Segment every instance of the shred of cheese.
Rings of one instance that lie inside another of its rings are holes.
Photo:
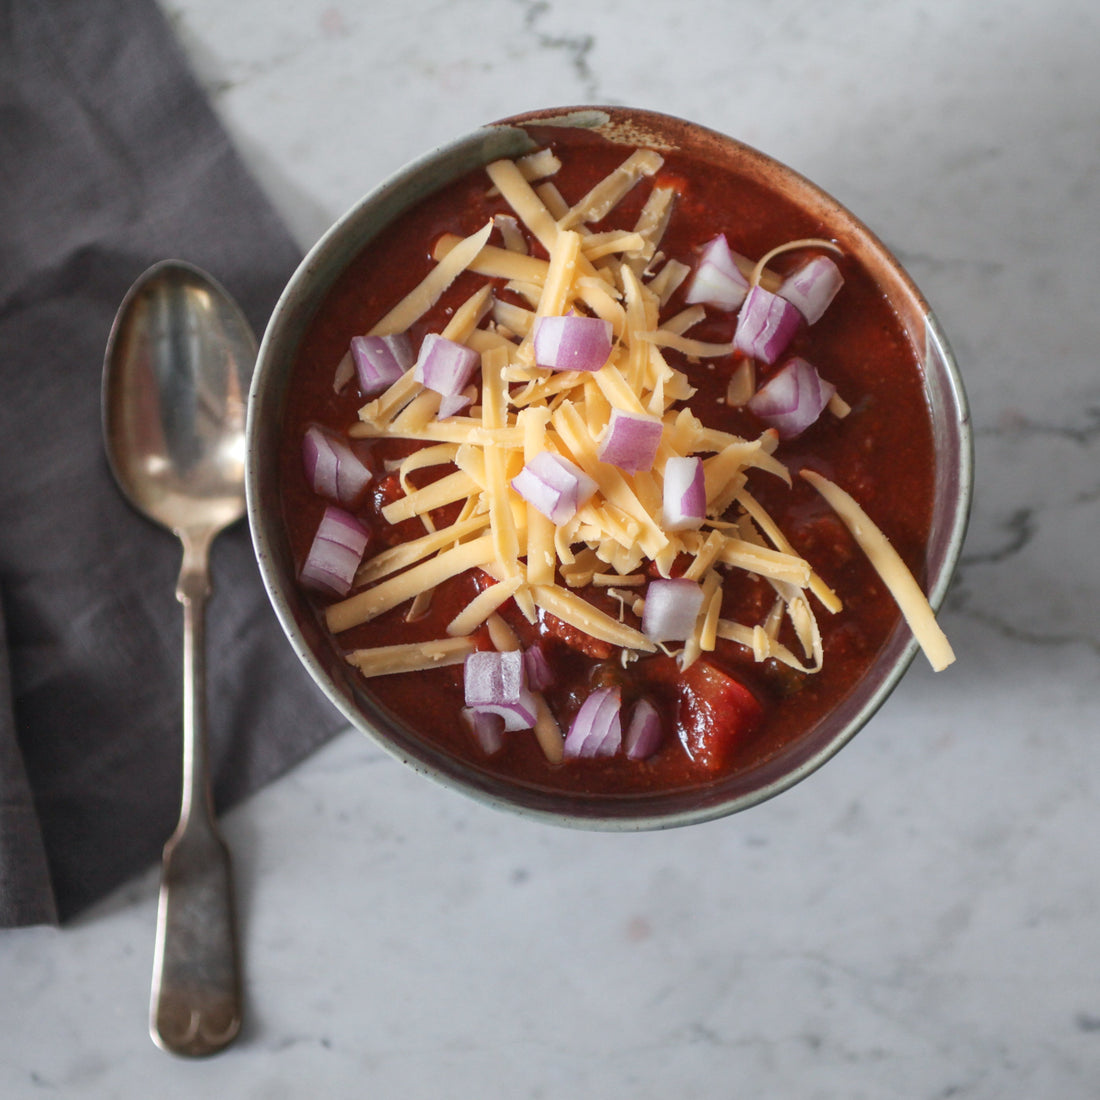
[[[460,636],[470,634],[502,606],[504,602],[513,596],[523,581],[523,577],[518,574],[489,586],[484,589],[453,618],[446,628],[446,633],[451,636]]]
[[[561,161],[550,148],[543,148],[517,158],[516,164],[524,178],[530,181],[555,175],[561,169]]]
[[[424,642],[399,644],[350,650],[344,658],[366,677],[389,675],[400,672],[412,672],[461,663],[476,647],[476,643],[469,637],[455,637]]]
[[[814,471],[803,469],[801,474],[825,499],[848,528],[893,596],[926,656],[934,670],[941,671],[955,661],[953,649],[936,620],[934,612],[915,578],[889,540],[848,492]]]
[[[538,318],[565,314],[572,303],[573,291],[581,248],[582,238],[578,233],[567,229],[559,232],[551,249],[548,269],[536,313]]]
[[[493,225],[491,219],[482,229],[459,242],[429,273],[426,277],[391,309],[371,330],[371,335],[386,336],[404,332],[435,304],[443,293],[459,275],[468,267],[488,241]]]
[[[604,280],[591,276],[578,278],[576,285],[576,298],[586,306],[594,315],[611,324],[613,335],[616,339],[622,339],[626,328],[626,313],[617,296]]]
[[[528,254],[527,240],[514,216],[505,214],[496,214],[494,218],[494,224],[500,230],[504,248],[509,251],[524,254]]]
[[[747,490],[742,489],[737,496],[738,501],[777,550],[786,555],[797,556],[789,541],[772,518]],[[808,583],[809,588],[829,611],[835,613],[841,610],[843,606],[842,602],[835,592],[825,583],[815,571],[811,571]]]
[[[594,637],[613,645],[650,652],[655,651],[656,645],[641,632],[611,617],[571,591],[556,585],[536,586],[534,593],[539,605],[561,620]]]
[[[503,326],[516,335],[525,336],[529,334],[535,321],[535,314],[533,310],[528,310],[511,302],[495,301],[492,308],[494,322],[499,326]],[[509,350],[506,342],[494,346]]]
[[[559,763],[563,757],[564,736],[542,692],[532,692],[536,705],[536,718],[533,730],[535,737],[548,760],[552,763]],[[497,650],[503,652],[514,651],[521,648],[520,640],[514,632],[500,616],[494,613],[488,617],[487,623],[490,639]]]
[[[721,618],[716,625],[716,635],[744,646],[753,651],[755,660],[762,661],[772,658],[800,672],[812,674],[820,670],[820,666],[808,665],[799,660],[793,652],[772,637],[759,625],[749,626]]]
[[[557,222],[513,161],[504,159],[490,163],[485,170],[493,183],[520,220],[526,226],[545,249],[550,252],[556,240],[558,229]]]
[[[437,585],[472,568],[483,566],[494,557],[495,545],[492,536],[484,535],[468,542],[449,548],[407,570],[329,606],[325,612],[326,626],[334,633],[339,633],[366,622],[411,598],[418,592]]]
[[[385,391],[378,397],[360,408],[359,417],[362,424],[353,425],[353,429],[359,429],[365,424],[377,425],[381,427],[388,427],[394,417],[422,388],[420,383],[415,379],[413,370],[409,370],[399,378]]]
[[[689,338],[666,328],[643,333],[642,339],[653,343],[661,347],[668,347],[681,352],[686,355],[696,359],[720,358],[732,355],[734,347],[732,342],[706,342]]]
[[[429,613],[435,590],[434,588],[418,592],[411,602],[406,612],[405,617],[406,622],[412,623],[426,618]],[[430,525],[428,530],[435,530]]]
[[[547,180],[540,184],[535,189],[536,194],[554,218],[560,220],[568,212],[568,204],[552,180]]]
[[[691,267],[677,260],[670,259],[665,262],[657,273],[648,280],[647,285],[652,292],[656,295],[661,305],[666,304],[673,294],[691,273]]]
[[[396,467],[400,483],[404,492],[409,493],[415,488],[409,480],[410,475],[417,470],[452,463],[456,460],[459,449],[458,445],[451,443],[443,443],[417,449],[400,461]]]
[[[672,214],[676,193],[673,187],[656,186],[651,190],[633,230],[643,238],[643,244],[631,254],[628,258],[638,271],[642,270],[654,257],[669,223]]]
[[[636,252],[645,246],[646,240],[642,233],[617,230],[601,233],[589,234],[584,238],[582,248],[585,257],[591,261],[618,253]]]
[[[558,220],[560,227],[568,229],[585,222],[597,222],[605,218],[624,197],[643,177],[652,175],[663,165],[663,156],[650,149],[637,149],[630,154],[625,161],[599,182]]]
[[[465,343],[492,307],[493,303],[492,284],[486,284],[481,287],[462,304],[456,310],[440,334],[444,337],[458,343]]]
[[[818,248],[830,250],[837,253],[841,253],[839,246],[833,241],[820,238],[802,238],[795,240],[784,242],[774,247],[758,259],[752,266],[747,275],[751,286],[761,283],[768,264],[774,257],[789,251],[810,248]],[[774,289],[767,285],[764,289]],[[777,275],[776,280],[781,281]]]
[[[701,305],[693,305],[684,308],[678,313],[668,318],[663,322],[661,327],[664,332],[681,335],[705,318],[707,310]]]
[[[460,500],[466,499],[482,488],[465,470],[456,471],[385,505],[381,511],[383,517],[390,525],[419,516]]]
[[[563,757],[564,736],[542,692],[532,692],[536,705],[536,718],[533,732],[547,759],[552,763],[559,763]],[[487,621],[490,638],[495,648],[502,652],[510,652],[521,648],[521,644],[515,633],[498,614],[491,614]]]
[[[366,559],[356,574],[355,583],[357,588],[371,584],[391,574],[399,572],[471,535],[477,534],[489,525],[489,515],[484,513],[461,519],[451,526],[390,547]]]
[[[539,285],[545,278],[548,264],[546,260],[513,250],[485,244],[468,265],[470,271],[490,278],[513,279]],[[455,234],[443,234],[437,240],[433,250],[433,260],[443,263],[463,240]]]
[[[725,397],[726,403],[731,407],[740,408],[747,404],[756,391],[755,361],[746,357],[733,371],[729,380]]]

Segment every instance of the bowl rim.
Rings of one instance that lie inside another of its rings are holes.
[[[950,461],[938,467],[937,512],[941,493],[947,493],[943,528],[928,565],[927,597],[934,610],[941,608],[960,556],[969,520],[973,488],[973,445],[967,396],[959,369],[934,312],[899,261],[860,219],[801,173],[737,139],[700,124],[650,110],[618,106],[551,107],[491,122],[425,153],[398,169],[348,208],[310,248],[281,293],[262,336],[248,398],[246,473],[246,506],[253,547],[265,590],[290,645],[315,683],[350,724],[416,772],[483,803],[533,819],[564,826],[607,831],[655,830],[694,824],[740,812],[788,790],[821,767],[863,729],[903,678],[920,647],[901,620],[866,679],[873,685],[832,735],[790,767],[775,766],[774,775],[742,792],[711,795],[725,784],[677,794],[579,796],[489,777],[414,734],[395,718],[371,702],[367,689],[342,691],[307,637],[285,590],[280,562],[288,556],[272,481],[278,482],[276,422],[281,419],[277,371],[290,372],[284,342],[296,343],[344,265],[391,219],[447,183],[462,169],[536,148],[525,126],[589,127],[604,133],[688,133],[730,151],[824,205],[890,274],[924,332],[910,331],[919,356],[922,342],[927,390],[932,369],[938,391],[932,405],[945,411]],[[638,809],[638,805],[669,802],[669,809]]]

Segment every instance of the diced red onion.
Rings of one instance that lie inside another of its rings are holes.
[[[635,703],[629,724],[623,738],[623,745],[627,758],[633,760],[643,760],[653,755],[659,747],[663,739],[664,732],[660,715],[656,707],[648,698],[642,697]]]
[[[334,505],[326,508],[300,574],[301,583],[328,594],[341,598],[348,593],[370,537],[370,531],[352,514]]]
[[[816,421],[836,391],[836,386],[822,379],[813,365],[800,357],[793,357],[764,384],[745,406],[770,427],[774,428],[783,440],[795,438]]]
[[[350,349],[358,376],[360,388],[364,397],[370,397],[385,390],[402,376],[413,363],[412,345],[406,333],[385,336],[357,336],[352,339]]]
[[[437,416],[441,418],[455,415],[473,403],[474,397],[468,389],[464,392],[453,395],[444,395],[441,400]]]
[[[785,351],[803,319],[797,308],[785,299],[756,284],[749,292],[739,314],[733,342],[736,349],[747,355],[771,364]]]
[[[435,333],[429,333],[424,337],[414,369],[414,377],[426,387],[442,395],[448,409],[455,409],[456,399],[462,399],[464,390],[479,360],[479,354],[471,348]],[[442,402],[439,416],[452,415],[444,411]],[[456,408],[462,408],[467,402],[463,401]]]
[[[564,742],[563,751],[566,758],[588,758],[614,755],[620,748],[622,739],[621,726],[621,694],[617,687],[595,689],[585,699],[575,717]]]
[[[703,589],[697,582],[684,578],[658,579],[650,580],[647,586],[641,628],[644,635],[655,642],[686,640],[692,633],[703,601]]]
[[[525,668],[528,686],[532,691],[542,691],[554,684],[556,680],[556,675],[540,639],[523,651]]]
[[[778,290],[779,295],[796,306],[808,324],[814,324],[823,314],[843,285],[844,279],[837,265],[828,257],[822,255],[813,258],[786,278]]]
[[[487,755],[493,755],[503,748],[503,735],[505,731],[504,719],[497,714],[464,707],[460,712],[464,722],[478,744]]]
[[[602,319],[572,313],[562,316],[551,316],[540,318],[535,325],[533,340],[536,363],[539,367],[557,370],[597,371],[604,365],[612,349],[613,330],[611,323]]]
[[[534,725],[537,713],[536,702],[527,684],[523,653],[519,650],[509,651],[476,651],[466,658],[464,668],[465,701],[468,708],[479,712],[499,715],[504,720],[504,729],[508,731],[528,729]]]
[[[684,457],[674,456],[667,459],[664,468],[662,523],[665,530],[671,532],[697,529],[701,526],[706,513],[706,499],[705,480],[702,460],[694,456]]]
[[[625,412],[613,407],[607,429],[598,449],[598,458],[631,473],[650,470],[653,463],[662,437],[662,422],[653,416]]]
[[[689,304],[702,303],[729,310],[736,309],[744,300],[749,289],[748,281],[739,269],[724,235],[719,235],[706,244],[701,252],[697,266],[685,294],[685,302]]]
[[[303,435],[303,460],[306,476],[314,492],[329,499],[345,505],[354,504],[373,475],[348,443],[319,426],[313,425]]]
[[[568,459],[551,451],[542,451],[535,455],[512,481],[511,485],[521,497],[556,524],[562,524],[570,520],[597,489],[596,483]]]

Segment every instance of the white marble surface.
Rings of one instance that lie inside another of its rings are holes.
[[[961,660],[938,678],[917,663],[885,710],[840,756],[796,789],[740,816],[678,832],[622,837],[554,830],[487,810],[415,776],[351,733],[227,817],[240,878],[249,998],[248,1026],[235,1048],[202,1064],[181,1063],[153,1047],[145,1027],[156,882],[150,871],[65,930],[29,929],[0,936],[0,1095],[14,1097],[653,1097],[946,1098],[1100,1097],[1100,881],[1095,853],[1100,821],[1100,393],[1097,240],[1100,223],[1100,25],[1094,0],[773,3],[475,0],[358,5],[348,0],[163,0],[215,106],[304,245],[388,171],[460,131],[530,106],[605,101],[647,106],[693,118],[740,137],[802,170],[854,209],[897,251],[935,306],[958,355],[974,407],[978,471],[974,518],[958,582],[942,618]]]

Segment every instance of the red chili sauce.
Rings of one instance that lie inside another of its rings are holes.
[[[369,691],[427,739],[489,773],[543,788],[607,793],[683,789],[759,764],[799,737],[851,691],[899,621],[900,611],[844,525],[797,472],[806,465],[848,490],[888,536],[916,577],[921,577],[932,506],[934,463],[930,417],[915,351],[881,291],[851,259],[836,259],[846,280],[837,298],[816,325],[802,328],[787,351],[810,359],[853,409],[843,420],[826,411],[805,433],[776,451],[794,474],[792,489],[770,474],[753,470],[747,488],[764,504],[794,546],[843,600],[844,609],[834,615],[814,604],[824,643],[824,669],[807,675],[770,660],[757,664],[746,647],[722,640],[683,675],[668,656],[644,657],[624,669],[612,649],[544,616],[539,628],[555,637],[550,647],[559,682],[544,692],[564,731],[592,686],[619,683],[625,711],[641,692],[657,699],[667,731],[661,749],[646,762],[616,757],[548,762],[530,730],[506,734],[504,750],[487,757],[458,719],[464,703],[461,665],[372,678]],[[302,470],[301,441],[305,428],[316,422],[345,432],[364,402],[353,381],[338,395],[333,390],[334,369],[354,336],[362,334],[430,271],[432,246],[441,233],[471,234],[495,212],[509,212],[480,169],[424,201],[372,242],[328,294],[303,343],[290,389],[281,469],[285,522],[296,564],[304,560],[326,503],[311,492]],[[597,229],[631,227],[652,185],[674,185],[679,195],[660,251],[690,264],[702,245],[723,231],[733,248],[754,259],[789,239],[830,236],[830,230],[759,184],[669,152],[653,183],[644,180]],[[332,640],[338,651],[444,637],[444,626],[477,592],[477,578],[467,575],[437,589],[428,618],[409,623],[401,606]],[[668,348],[665,357],[698,388],[690,407],[706,425],[755,439],[766,427],[747,411],[723,403],[732,359],[693,363]],[[625,158],[630,150],[587,135],[554,133],[550,141],[564,162],[555,184],[572,203]],[[425,531],[418,519],[390,527],[377,510],[402,491],[382,463],[417,445],[384,440],[370,443],[370,464],[376,475],[358,513],[375,534],[367,554]],[[731,568],[725,583],[721,616],[751,625],[762,621],[775,599],[773,589],[761,579]],[[466,272],[411,332],[415,348],[426,331],[439,331],[455,308],[486,280]],[[730,341],[736,317],[708,309],[708,317],[688,334],[707,341]],[[537,635],[509,601],[502,614],[526,642]],[[772,266],[781,273],[806,259],[799,253],[777,257]],[[662,311],[662,318],[682,309],[683,286]],[[612,613],[618,608],[602,591],[584,593]],[[447,469],[412,475],[420,485]],[[310,596],[320,616],[323,600]],[[758,386],[770,375],[760,367]]]

